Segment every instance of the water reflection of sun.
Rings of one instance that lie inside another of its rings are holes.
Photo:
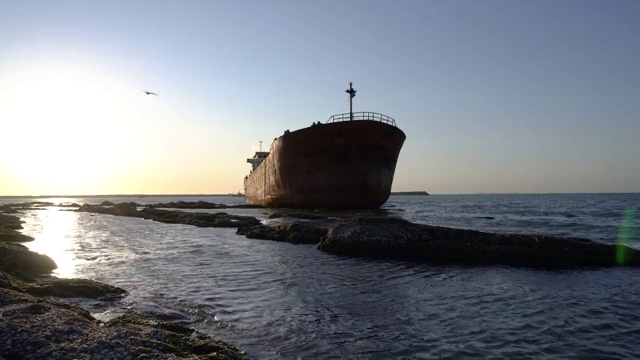
[[[43,210],[36,212],[37,216],[41,223],[41,227],[40,231],[33,234],[35,240],[27,245],[31,250],[49,256],[54,260],[58,267],[54,272],[54,275],[67,278],[74,276],[75,269],[79,261],[73,254],[77,244],[73,241],[76,225],[77,227],[77,214],[72,212],[55,210]]]

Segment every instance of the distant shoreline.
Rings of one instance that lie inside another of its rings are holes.
[[[402,196],[407,195],[418,195],[422,196],[426,195],[430,195],[428,192],[424,191],[406,191],[402,192],[391,192],[391,195],[398,195]]]
[[[0,199],[31,199],[54,198],[131,198],[136,197],[140,198],[153,197],[236,197],[244,197],[244,195],[232,194],[107,194],[105,195],[0,195]],[[391,192],[391,196],[398,196],[415,195],[419,196],[430,195],[450,195],[448,196],[483,195],[560,195],[601,194],[612,195],[639,194],[640,192],[595,192],[591,193],[585,192],[578,192],[572,193],[568,192],[548,193],[470,193],[446,193],[430,194],[425,191],[402,191],[398,192]]]

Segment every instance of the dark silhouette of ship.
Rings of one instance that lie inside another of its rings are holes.
[[[245,199],[248,203],[270,207],[367,209],[379,207],[389,199],[398,157],[406,136],[396,125],[395,120],[388,116],[373,112],[353,112],[352,100],[356,92],[351,83],[346,91],[350,97],[350,112],[331,116],[325,123],[317,122],[309,127],[293,131],[285,131],[283,135],[274,140],[268,152],[261,149],[255,153],[254,157],[246,160],[253,165],[251,172],[244,180]]]

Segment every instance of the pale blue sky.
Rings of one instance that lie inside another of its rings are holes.
[[[112,132],[99,131],[112,125],[105,115],[96,120],[89,110],[73,113],[83,118],[67,124],[66,132],[74,134],[67,141],[82,139],[85,152],[92,142],[119,144],[119,152],[101,154],[100,160],[111,165],[91,167],[95,175],[75,187],[62,175],[47,184],[33,180],[28,187],[17,175],[0,187],[0,194],[77,193],[221,193],[242,190],[242,179],[250,167],[245,162],[261,139],[267,145],[286,129],[293,130],[348,110],[348,96],[343,92],[351,80],[358,91],[353,110],[382,112],[394,118],[407,135],[396,172],[393,190],[426,190],[433,193],[516,192],[640,192],[640,1],[301,1],[0,1],[0,92],[10,93],[17,82],[37,67],[44,74],[60,69],[85,69],[76,85],[91,94],[104,81],[115,81],[114,90],[133,91],[137,103],[107,102],[95,97],[85,101],[108,110],[119,107]],[[7,138],[18,110],[0,112],[2,131]],[[35,132],[47,116],[19,119]],[[161,95],[153,100],[137,92],[145,88]],[[83,166],[68,159],[64,169]],[[33,154],[28,158],[35,166],[40,157]],[[17,165],[0,171],[20,172]],[[71,149],[57,156],[74,157]],[[29,98],[34,107],[43,99]],[[30,151],[48,151],[37,146]],[[30,136],[24,132],[10,137]]]

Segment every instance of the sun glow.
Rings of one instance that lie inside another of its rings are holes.
[[[145,96],[141,91],[111,77],[86,68],[55,65],[40,65],[16,69],[0,76],[0,159],[6,175],[0,181],[0,187],[13,186],[15,194],[73,194],[92,193],[126,170],[128,163],[131,167],[132,157],[130,147],[154,115],[153,102],[157,100]]]

